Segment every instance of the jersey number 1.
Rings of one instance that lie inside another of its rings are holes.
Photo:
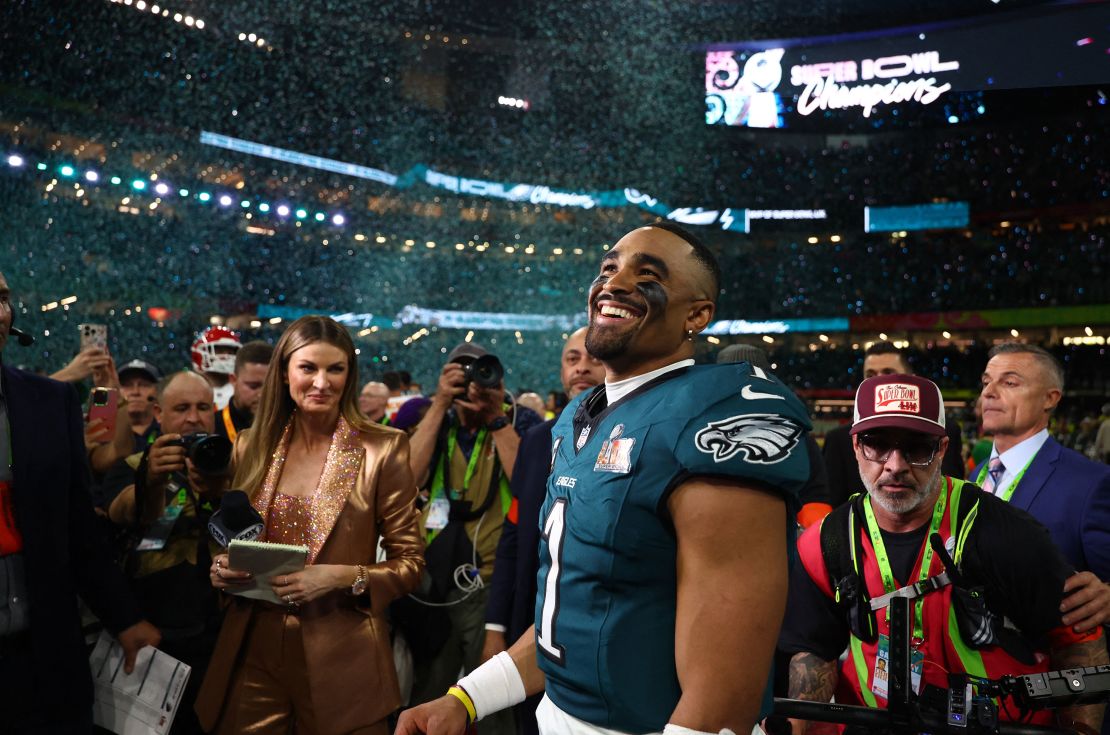
[[[565,655],[564,648],[555,642],[555,620],[559,610],[559,578],[561,570],[561,556],[565,527],[566,498],[559,498],[554,503],[544,524],[543,533],[550,558],[550,566],[544,585],[544,600],[539,623],[536,642],[540,650],[550,659],[556,663],[563,664]]]

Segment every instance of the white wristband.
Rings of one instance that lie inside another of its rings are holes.
[[[475,707],[476,721],[488,715],[523,702],[526,697],[524,682],[511,657],[507,652],[503,651],[490,659],[459,681],[458,685],[469,695]]]

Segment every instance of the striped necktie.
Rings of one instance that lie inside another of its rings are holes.
[[[992,494],[997,494],[998,485],[1005,471],[1005,468],[1001,461],[1000,457],[996,456],[990,459],[988,467],[988,474],[983,485],[983,490]]]

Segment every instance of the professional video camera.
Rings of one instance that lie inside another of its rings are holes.
[[[229,466],[233,447],[231,442],[224,436],[217,434],[199,432],[187,434],[176,440],[167,443],[184,447],[188,457],[199,473],[206,475],[220,475],[227,471]]]
[[[771,735],[781,735],[790,731],[786,718],[845,724],[845,734],[959,733],[963,734],[994,733],[1001,735],[1074,735],[1074,731],[1044,726],[1000,721],[996,699],[1012,696],[1023,714],[1035,710],[1110,700],[1110,665],[1016,676],[1006,676],[993,680],[962,674],[949,674],[949,689],[927,685],[919,698],[913,692],[910,669],[911,655],[910,601],[905,598],[893,598],[889,605],[890,623],[889,697],[887,710],[868,707],[776,698],[767,731]]]

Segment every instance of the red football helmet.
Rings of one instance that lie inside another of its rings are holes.
[[[230,375],[234,374],[236,353],[242,345],[238,336],[233,331],[221,326],[211,326],[200,333],[192,345],[191,356],[196,370],[203,373],[213,373]]]

